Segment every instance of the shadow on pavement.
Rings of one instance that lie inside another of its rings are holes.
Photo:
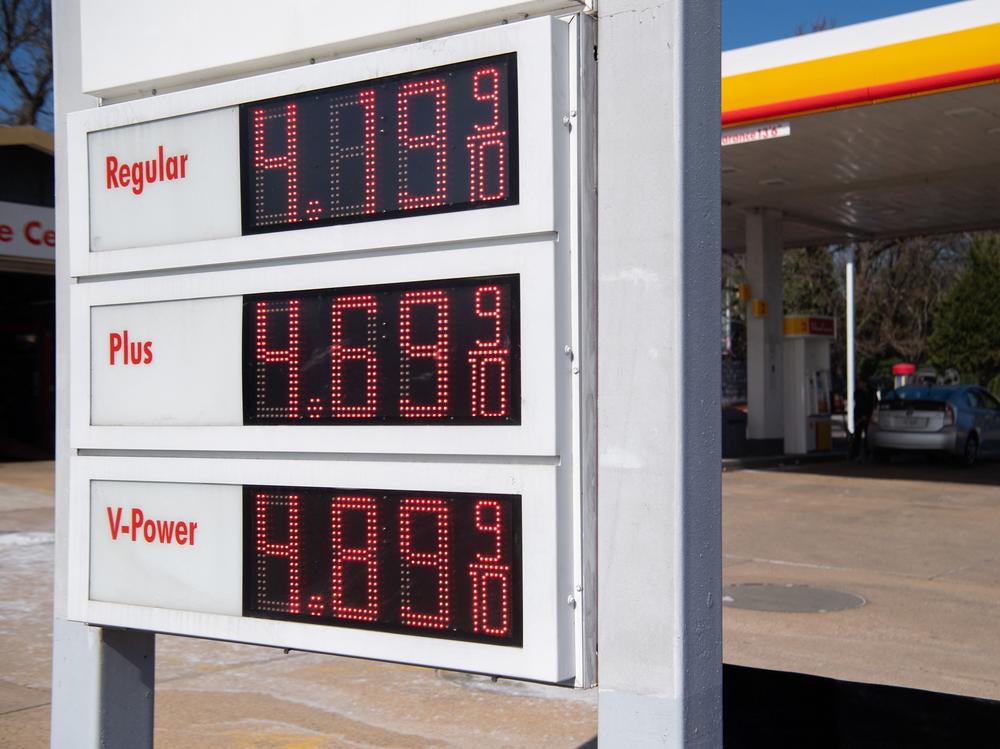
[[[978,484],[1000,487],[1000,461],[994,460],[990,461],[984,460],[971,467],[962,466],[943,456],[930,456],[922,454],[893,455],[889,463],[884,464],[844,461],[761,468],[756,470],[807,474],[824,476],[854,478],[914,481],[941,482],[963,484]]]
[[[917,748],[995,746],[997,727],[1000,723],[1000,702],[906,688],[842,681],[808,675],[725,665],[724,670],[724,745],[726,749],[789,748],[831,749],[891,747]]]
[[[1000,723],[1000,702],[906,688],[844,681],[802,674],[726,665],[723,670],[724,749],[851,749],[895,747],[920,748],[995,746],[996,730]],[[597,736],[577,748],[598,749]]]

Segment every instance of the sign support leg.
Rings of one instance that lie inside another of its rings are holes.
[[[146,632],[105,629],[100,630],[100,734],[103,747],[128,747],[153,746],[153,736],[155,684],[155,634]]]
[[[598,381],[598,541],[599,745],[604,749],[620,747],[722,747],[721,701],[720,362],[721,280],[720,235],[720,3],[716,0],[601,0],[598,25]]]
[[[53,673],[51,743],[53,747],[98,746],[110,749],[128,749],[153,746],[153,728],[155,683],[155,635],[151,633],[100,628],[56,618],[53,629]]]

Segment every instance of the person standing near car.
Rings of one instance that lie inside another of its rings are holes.
[[[854,431],[851,436],[849,456],[852,460],[864,456],[868,426],[874,406],[874,401],[866,380],[859,378],[854,395]]]

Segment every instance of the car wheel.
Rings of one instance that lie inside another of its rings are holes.
[[[975,464],[978,458],[979,442],[978,437],[974,434],[970,434],[966,441],[961,458],[961,463],[965,466],[971,466]]]

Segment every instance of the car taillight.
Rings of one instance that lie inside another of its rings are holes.
[[[877,406],[872,412],[870,419],[871,424],[879,424],[879,409]]]
[[[945,408],[945,426],[951,426],[955,424],[955,413],[953,408],[949,403]]]

